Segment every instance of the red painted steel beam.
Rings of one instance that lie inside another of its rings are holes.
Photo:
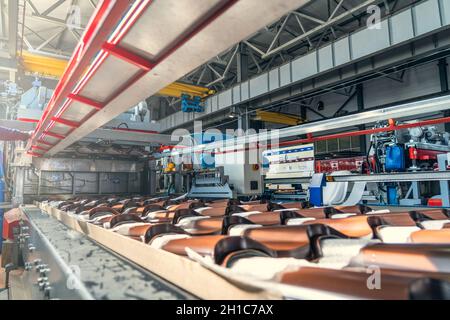
[[[75,92],[78,93],[80,88],[86,84],[106,58],[105,54],[111,54],[137,66],[143,70],[133,77],[103,102],[106,105],[116,98],[124,91],[133,85],[143,77],[155,66],[162,62],[173,53],[222,14],[240,0],[228,0],[219,4],[195,27],[180,37],[178,40],[153,62],[147,60],[134,53],[120,47],[120,42],[143,12],[152,2],[152,0],[148,0],[140,3],[121,25],[121,30],[117,29],[110,41],[106,40],[107,35],[117,24],[106,23],[106,22],[95,24],[94,28],[100,28],[100,32],[96,29],[102,36],[93,36],[94,32],[88,32],[93,39],[88,43],[84,41],[79,45],[69,65],[68,70],[75,69],[79,72],[81,63],[75,67],[71,66],[75,56],[87,68],[95,54],[101,51],[100,59],[96,60],[97,65],[91,69],[78,86]],[[81,73],[70,72],[66,71],[53,96],[45,113],[45,117],[40,122],[31,142],[33,142],[40,137],[41,132],[45,130],[49,131],[54,123],[63,114],[65,110],[69,105],[58,107],[63,104],[64,99],[70,95],[75,83],[80,78]],[[107,2],[112,6],[115,5],[106,16],[105,20],[110,20],[118,22],[117,18],[120,14],[116,11],[112,15],[113,9],[117,9],[120,3],[128,7],[129,1],[122,1],[104,0],[101,6],[102,9]],[[105,11],[100,9],[95,15],[94,21],[100,20]],[[83,120],[83,122],[91,117],[93,113],[89,113]],[[92,30],[91,22],[87,30]],[[66,79],[66,74],[70,75],[70,79]],[[54,121],[50,127],[49,121]],[[69,81],[71,85],[66,85]],[[63,85],[63,90],[59,87]],[[85,53],[87,50],[90,54]]]
[[[68,95],[68,97],[69,99],[82,103],[91,107],[98,110],[100,110],[105,106],[101,103],[88,98],[84,97],[80,95],[72,94],[72,93]]]
[[[21,122],[30,123],[37,123],[40,121],[36,119],[22,118],[18,118],[17,120]]]
[[[86,30],[69,63],[64,74],[60,80],[50,101],[44,113],[32,138],[26,147],[29,149],[46,129],[66,98],[71,92],[78,81],[82,77],[94,58],[101,49],[102,45],[106,42],[111,33],[121,20],[124,14],[133,1],[131,0],[102,0],[88,25]]]
[[[43,156],[43,154],[36,153],[34,152],[28,151],[27,154],[33,157],[35,157],[39,158]]]
[[[56,134],[52,132],[48,131],[46,131],[45,130],[44,135],[52,137],[57,139],[62,140],[66,138],[67,137],[59,134]]]
[[[48,142],[44,140],[41,139],[36,142],[39,144],[41,144],[46,145],[51,147],[55,146],[55,144]]]
[[[129,63],[134,65],[143,70],[147,72],[151,70],[155,67],[155,63],[152,62],[126,49],[120,47],[120,46],[109,43],[105,43],[102,48],[107,52],[116,57]]]
[[[32,150],[37,150],[46,152],[50,150],[50,149],[45,148],[38,146],[32,146]]]
[[[222,15],[226,11],[240,0],[228,0],[221,3],[214,8],[208,15],[204,17],[203,21],[200,21],[198,25],[188,32],[181,36],[179,40],[171,46],[163,53],[155,59],[152,69],[161,63],[178,49],[191,39],[193,37],[200,32],[216,19]],[[116,91],[116,92],[106,99],[105,105],[109,103],[119,96],[121,93],[129,88],[137,82],[143,77],[147,74],[148,70],[142,69],[142,72],[140,72],[133,77]],[[128,51],[129,54],[138,60],[138,55],[135,54]],[[114,43],[118,46],[121,39],[115,39]],[[124,57],[122,58],[127,61],[131,59]],[[147,6],[153,2],[148,0]],[[122,36],[124,36],[128,30],[122,33]],[[143,9],[139,14],[140,16],[143,12]],[[131,63],[136,64],[135,62],[129,61]]]
[[[75,122],[60,118],[53,117],[52,120],[53,121],[57,123],[64,124],[62,125],[68,126],[74,128],[78,128],[80,125],[80,123]]]

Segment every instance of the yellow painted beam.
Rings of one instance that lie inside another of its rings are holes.
[[[257,110],[256,112],[256,116],[254,120],[262,121],[272,123],[288,125],[292,125],[292,126],[301,124],[305,122],[301,117],[294,115],[265,111],[261,110]]]
[[[202,97],[200,98],[205,98],[215,93],[215,91],[204,87],[193,85],[177,82],[175,82],[159,92],[158,94],[163,96],[167,96],[181,98],[182,94],[186,94],[192,97],[197,96]]]
[[[54,78],[58,79],[62,76],[66,68],[68,61],[66,60],[49,57],[44,56],[35,54],[28,52],[23,52],[21,56],[21,63],[24,70],[27,74],[36,74],[42,77],[49,78]]]
[[[69,61],[61,59],[53,58],[35,54],[28,52],[23,52],[21,62],[25,72],[29,74],[36,74],[42,77],[47,77],[59,79],[63,74]],[[197,96],[205,98],[215,93],[215,91],[204,87],[177,82],[175,82],[159,92],[159,95],[180,98],[184,93],[192,97]]]

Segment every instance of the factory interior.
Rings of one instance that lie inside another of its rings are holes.
[[[450,300],[450,77],[450,0],[0,0],[0,224],[1,236],[0,300],[162,300],[185,301],[224,300]]]

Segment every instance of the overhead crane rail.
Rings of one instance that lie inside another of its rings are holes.
[[[295,115],[282,113],[265,111],[261,110],[257,110],[256,113],[256,117],[255,115],[254,120],[267,122],[292,126],[299,125],[305,122],[305,120],[304,119],[300,117]]]

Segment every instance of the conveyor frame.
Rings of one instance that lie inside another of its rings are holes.
[[[77,219],[67,213],[50,206],[46,202],[38,204],[40,208],[50,216],[60,221],[70,229],[80,232],[101,245],[132,262],[151,272],[182,289],[201,299],[214,300],[232,299],[243,300],[253,300],[280,299],[283,297],[277,292],[271,292],[250,286],[244,286],[235,284],[228,281],[214,272],[206,269],[196,262],[191,260],[186,257],[179,256],[163,250],[153,248],[150,246],[139,241],[134,240],[95,225]]]
[[[45,299],[72,300],[91,300],[146,299],[150,300],[169,299],[194,299],[194,297],[157,276],[142,268],[93,241],[81,233],[72,230],[36,207],[20,207],[26,218],[21,224],[17,239],[25,266],[24,274],[20,277],[23,284],[22,288],[10,288],[10,290],[22,290],[21,294],[24,298],[41,300]]]

